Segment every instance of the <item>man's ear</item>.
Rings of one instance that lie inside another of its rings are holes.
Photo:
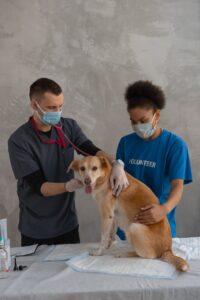
[[[79,161],[77,160],[73,160],[69,166],[67,170],[68,173],[70,170],[78,171],[79,169]]]
[[[38,109],[37,108],[36,100],[35,99],[31,99],[30,102],[31,108],[34,110]]]

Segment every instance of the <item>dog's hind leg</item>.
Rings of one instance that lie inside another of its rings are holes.
[[[117,253],[115,256],[115,258],[127,258],[134,257],[138,257],[138,254],[134,251],[130,252],[125,252]]]
[[[125,258],[136,257],[140,256],[135,252],[137,251],[123,251],[125,252],[120,252],[115,255],[116,258]],[[130,238],[130,234],[128,230],[126,230],[126,236],[129,243],[130,244],[132,244]]]
[[[132,244],[138,256],[146,258],[157,258],[158,256],[156,252],[156,250],[154,246],[156,236],[152,234],[152,233],[148,227],[148,226],[142,224],[136,223],[132,223],[129,228],[128,232],[126,232],[127,237],[130,244],[131,243]]]

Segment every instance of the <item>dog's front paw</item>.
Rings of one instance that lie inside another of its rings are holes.
[[[116,240],[112,240],[110,247],[115,247],[117,245],[118,241]]]
[[[102,254],[102,250],[98,248],[99,249],[92,249],[89,253],[89,255],[94,256],[101,256]]]
[[[110,239],[109,239],[106,244],[105,247],[107,249],[108,249],[116,244],[116,240]]]

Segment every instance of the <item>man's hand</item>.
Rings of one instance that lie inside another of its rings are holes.
[[[157,204],[150,204],[152,205],[148,205],[142,208],[141,209],[139,213],[135,216],[134,222],[137,223],[145,224],[145,225],[149,224],[153,224],[158,222],[162,220],[162,219],[167,213],[166,209],[161,205]]]
[[[83,187],[83,184],[80,180],[76,179],[73,179],[69,180],[69,181],[65,183],[65,188],[67,192],[71,192],[75,191],[75,190]]]
[[[110,178],[110,182],[112,191],[114,196],[118,197],[122,190],[128,187],[129,184],[125,171],[124,172],[123,161],[121,164],[118,160],[114,161]]]

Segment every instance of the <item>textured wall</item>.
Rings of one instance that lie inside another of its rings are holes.
[[[200,195],[199,191],[200,169],[200,135],[199,131],[200,123],[199,119],[200,107],[199,93],[200,71],[200,0],[55,0],[0,0],[0,112],[1,128],[0,151],[0,217],[8,216],[9,232],[12,239],[12,244],[17,244],[20,238],[17,233],[18,211],[18,200],[16,192],[16,183],[10,167],[7,149],[7,140],[10,134],[19,126],[26,121],[31,112],[29,105],[28,92],[30,84],[39,77],[49,77],[59,82],[65,93],[64,115],[72,117],[76,119],[90,138],[103,149],[114,155],[119,137],[131,131],[123,97],[124,89],[127,84],[139,79],[149,79],[163,87],[167,97],[167,107],[162,113],[162,126],[174,132],[184,138],[189,145],[193,169],[194,183],[185,188],[183,200],[178,209],[178,235],[183,236],[200,235]],[[81,228],[81,236],[83,241],[93,241],[99,239],[99,219],[95,205],[90,197],[86,197],[82,191],[77,194],[77,205]]]

